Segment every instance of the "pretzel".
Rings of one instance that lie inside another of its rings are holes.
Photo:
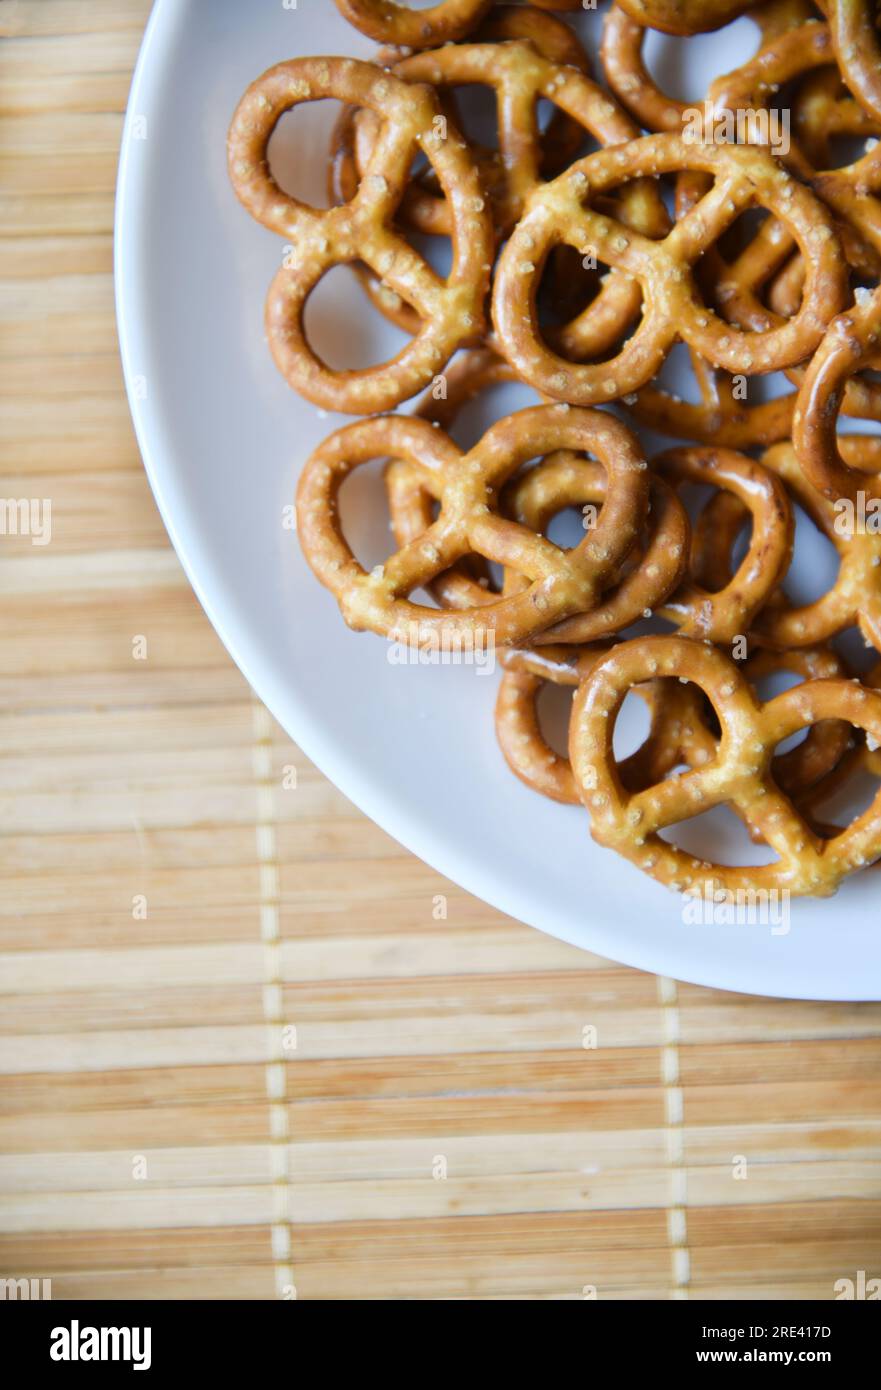
[[[466,455],[442,430],[419,418],[388,417],[358,422],[335,432],[309,458],[301,475],[297,497],[298,532],[304,553],[317,578],[335,594],[348,625],[419,644],[429,643],[438,632],[505,644],[519,642],[571,614],[591,609],[636,540],[648,506],[649,474],[633,436],[618,420],[602,412],[541,406],[521,411],[493,425]],[[428,529],[367,574],[355,559],[341,532],[337,500],[342,481],[360,464],[388,455],[418,468],[424,484],[440,504],[437,518]],[[526,462],[560,447],[593,453],[609,473],[606,498],[597,526],[568,552],[498,513],[497,491]],[[446,613],[408,600],[407,595],[431,582],[463,557],[474,554],[514,569],[528,578],[528,587],[475,608]]]
[[[461,124],[451,95],[456,86],[477,82],[491,86],[495,91],[501,140],[499,150],[484,149],[472,143],[472,152],[493,207],[499,236],[507,228],[499,223],[499,216],[508,216],[508,225],[515,221],[520,208],[504,211],[521,186],[531,187],[542,173],[552,177],[568,164],[584,141],[585,125],[556,106],[540,139],[532,107],[545,94],[540,87],[558,79],[531,63],[532,50],[509,52],[509,41],[527,41],[551,66],[575,68],[588,75],[588,57],[570,28],[543,11],[506,5],[496,7],[467,45],[450,46],[404,59],[398,54],[382,55],[383,64],[404,80],[433,82],[445,108],[457,126]],[[349,107],[344,110],[333,131],[329,183],[332,202],[346,201],[356,189],[375,142],[378,123],[372,113]],[[431,235],[450,235],[452,221],[446,201],[420,175],[410,183],[397,215],[400,224]],[[580,106],[616,139],[629,139],[639,132],[592,82]]]
[[[658,609],[659,615],[677,623],[680,635],[725,643],[744,633],[784,577],[792,557],[794,524],[785,486],[774,473],[740,453],[725,449],[685,447],[670,450],[651,461],[653,470],[676,483],[712,483],[740,500],[752,517],[752,529],[748,550],[735,574],[714,593],[692,578]]]
[[[603,27],[600,56],[607,82],[624,107],[648,130],[656,132],[670,131],[679,132],[695,111],[695,103],[680,101],[663,92],[647,70],[642,52],[647,30],[631,4],[628,8],[614,2],[608,10]],[[760,31],[762,45],[810,17],[813,9],[808,0],[771,0],[752,9],[747,6],[736,6],[739,13],[747,10]]]
[[[669,435],[739,450],[773,443],[789,437],[796,396],[795,390],[770,400],[752,403],[736,392],[733,374],[714,367],[693,348],[689,350],[692,371],[701,398],[699,403],[684,400],[651,381],[625,400],[631,412],[640,423]],[[779,262],[773,251],[759,258],[743,256],[736,267],[730,267],[712,247],[707,254],[707,279],[718,294],[719,284],[736,281],[739,293],[754,294],[757,285],[765,280]],[[683,216],[705,191],[692,177],[682,176],[677,182],[675,202],[677,216]],[[789,318],[797,311],[801,298],[801,284],[796,301],[786,314]],[[762,238],[758,235],[752,243],[753,248]]]
[[[839,526],[839,510],[809,483],[799,466],[791,444],[774,445],[762,457],[762,466],[785,481],[788,491],[837,550],[840,570],[835,582],[826,594],[811,603],[796,606],[778,595],[754,618],[750,639],[776,649],[815,647],[854,625],[858,625],[867,643],[881,650],[881,535],[860,528],[849,534]],[[712,497],[695,525],[692,555],[693,568],[710,586],[727,582],[730,551],[747,513],[729,494]],[[881,467],[881,452],[876,441],[864,436],[854,436],[842,441],[850,459],[873,471]],[[862,473],[869,486],[875,479]]]
[[[546,648],[539,652],[517,649],[508,653],[495,707],[495,726],[498,743],[511,771],[532,790],[564,804],[579,804],[580,799],[569,759],[556,753],[545,740],[538,720],[537,699],[547,682],[574,687],[610,649],[606,644],[599,643],[585,648]],[[716,744],[703,722],[697,693],[693,686],[673,686],[668,682],[650,681],[634,688],[648,705],[651,719],[650,732],[640,748],[621,763],[619,770],[623,784],[633,791],[653,784],[687,758],[686,748],[696,757],[698,742],[706,739],[707,757]]]
[[[271,283],[266,308],[266,330],[273,357],[288,382],[310,401],[324,408],[357,414],[393,408],[426,386],[459,346],[481,335],[492,252],[492,229],[476,169],[461,138],[450,128],[444,140],[433,139],[433,121],[442,113],[429,88],[406,84],[372,65],[348,59],[304,58],[282,63],[264,73],[245,93],[234,115],[228,139],[228,171],[238,198],[259,223],[289,239],[289,259]],[[371,164],[355,196],[343,206],[320,212],[283,193],[267,168],[267,145],[279,118],[301,102],[333,97],[373,109],[384,121]],[[333,371],[317,358],[306,339],[302,321],[306,300],[321,278],[335,265],[357,259],[367,263],[381,279],[415,309],[423,321],[417,335],[388,364],[356,371]],[[407,183],[414,150],[422,149],[435,169],[454,212],[452,271],[443,281],[394,229],[393,218]]]
[[[592,641],[636,622],[678,587],[687,566],[690,527],[684,508],[664,479],[652,478],[649,514],[637,544],[627,557],[621,572],[613,577],[593,611],[557,625],[532,639],[540,643],[562,640]],[[602,507],[607,495],[606,471],[599,464],[566,450],[555,450],[527,471],[511,479],[500,492],[500,514],[543,536],[554,517],[568,508]],[[467,353],[448,374],[446,398],[436,402],[431,395],[419,408],[418,415],[449,429],[462,407],[492,385],[518,380],[509,365],[489,350]],[[414,541],[431,526],[433,497],[417,470],[400,459],[388,464],[385,475],[393,533],[400,546]],[[482,606],[495,601],[486,570],[476,571],[472,562],[460,562],[427,586],[441,606],[457,609]],[[517,593],[528,581],[515,570],[505,570],[502,593]]]
[[[804,813],[809,814],[818,831],[828,838],[840,832],[842,826],[822,820],[818,813],[830,797],[846,789],[851,782],[860,775],[881,779],[881,749],[861,738],[841,760],[820,777],[800,799],[800,807]],[[877,690],[881,687],[881,662],[860,678],[865,686]]]
[[[363,34],[383,44],[419,49],[462,38],[475,26],[490,7],[493,0],[443,0],[427,9],[417,10],[390,0],[335,0],[338,9],[345,19]]]
[[[844,719],[881,742],[881,694],[850,680],[809,680],[762,705],[732,661],[713,646],[677,637],[648,637],[623,643],[596,664],[575,695],[570,726],[570,759],[581,797],[590,814],[592,837],[675,890],[692,894],[719,891],[787,889],[792,895],[830,896],[844,877],[881,856],[881,789],[869,809],[831,840],[821,840],[774,782],[769,770],[775,746],[795,732],[826,719]],[[611,749],[615,722],[629,688],[653,677],[692,681],[707,694],[722,730],[716,754],[706,763],[632,794],[624,787]],[[659,831],[727,802],[778,855],[777,863],[740,867],[703,862],[662,838]]]
[[[716,30],[736,18],[750,8],[750,0],[620,0],[622,8],[638,23],[674,35],[692,35]]]
[[[867,0],[819,0],[829,20],[837,60],[845,81],[853,94],[865,109],[877,120],[881,121],[881,45],[873,13],[874,6]]]
[[[872,293],[863,291],[858,305],[833,320],[805,372],[793,420],[793,442],[799,463],[810,483],[827,499],[848,498],[857,504],[860,496],[881,497],[881,487],[876,479],[867,478],[865,472],[850,466],[842,456],[836,433],[836,424],[846,385],[854,386],[853,377],[862,368],[876,362],[881,344],[881,288]]]
[[[557,801],[577,805],[580,799],[569,759],[558,754],[546,743],[538,718],[537,701],[546,683],[575,687],[611,647],[600,643],[584,648],[515,649],[506,653],[495,713],[496,737],[509,767],[528,787]],[[690,682],[650,681],[635,688],[650,706],[651,730],[640,747],[619,765],[622,784],[630,791],[645,789],[679,765],[700,766],[718,753],[718,728],[712,729],[704,696]],[[817,799],[842,777],[841,769],[852,767],[850,725],[840,719],[815,724],[802,742],[772,759],[774,782],[787,794],[797,797],[800,810]],[[783,669],[807,679],[844,676],[842,661],[827,647],[785,653],[757,652],[741,668],[752,682]]]
[[[550,61],[524,38],[501,43],[471,43],[411,56],[394,65],[394,74],[409,81],[429,81],[441,88],[478,84],[493,87],[498,111],[499,152],[479,159],[492,210],[497,239],[505,237],[521,215],[526,197],[543,179],[542,143],[538,126],[538,104],[543,98],[604,146],[626,143],[640,135],[638,128],[610,96],[577,69]],[[640,306],[638,288],[628,277],[614,276],[600,288],[590,316],[591,330],[585,334],[577,323],[553,336],[563,348],[583,357],[607,350],[623,333]],[[358,168],[374,145],[369,139],[357,158],[358,113],[345,112],[335,131],[331,179],[335,199],[350,197],[357,182]],[[668,219],[657,189],[647,179],[624,188],[619,213],[624,221],[650,236],[667,230]],[[450,210],[445,200],[412,181],[400,205],[405,222],[423,232],[446,235],[450,230]],[[403,312],[368,278],[363,281],[375,304],[405,330],[412,330],[412,313]]]
[[[677,338],[683,340],[714,364],[733,372],[770,372],[801,361],[819,343],[825,323],[844,303],[846,286],[844,258],[828,214],[812,193],[794,182],[766,152],[749,146],[689,144],[675,134],[661,134],[632,141],[624,150],[604,149],[576,163],[568,173],[535,192],[502,253],[493,290],[493,319],[501,350],[527,382],[551,396],[577,404],[620,398],[650,380]],[[701,302],[690,270],[698,258],[748,206],[765,206],[794,233],[808,266],[803,304],[792,320],[763,332],[745,332],[724,322]],[[631,274],[643,287],[644,307],[640,326],[613,359],[599,363],[576,364],[556,355],[540,340],[533,316],[537,273],[550,247],[560,242],[596,250],[603,260]],[[633,178],[692,168],[715,175],[714,185],[675,225],[664,241],[652,241],[583,203]]]

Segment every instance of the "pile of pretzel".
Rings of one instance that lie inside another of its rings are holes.
[[[344,57],[296,58],[269,69],[241,97],[228,137],[229,173],[238,198],[255,219],[284,239],[287,253],[269,288],[264,320],[271,354],[290,386],[319,407],[361,417],[331,434],[304,464],[297,496],[298,537],[310,566],[353,628],[424,645],[439,638],[497,645],[505,657],[495,722],[504,757],[520,779],[550,798],[587,807],[593,837],[680,893],[768,889],[823,896],[881,855],[881,793],[845,826],[822,819],[822,807],[859,775],[881,776],[881,664],[848,665],[839,638],[855,627],[881,653],[881,534],[863,519],[881,509],[881,438],[838,431],[838,415],[881,421],[881,144],[881,51],[870,0],[767,0],[751,10],[761,46],[750,62],[710,84],[698,139],[692,110],[662,91],[643,64],[647,28],[685,35],[719,28],[749,9],[737,0],[621,0],[604,15],[600,82],[572,27],[548,11],[581,9],[580,0],[493,6],[489,0],[447,0],[419,11],[385,0],[334,0],[351,24],[384,46],[373,63]],[[334,370],[317,356],[303,331],[305,301],[323,276],[339,263],[351,264],[371,302],[409,336],[394,360],[362,370]],[[268,140],[284,112],[324,97],[344,103],[329,155],[330,209],[313,209],[282,190],[269,169]],[[395,550],[366,572],[344,538],[337,501],[352,470],[382,458]],[[720,804],[730,807],[775,861],[743,867],[698,860],[662,832]],[[799,510],[838,548],[839,576],[825,596],[801,605],[786,590]],[[497,420],[467,453],[448,433],[462,405],[510,380],[533,387],[541,403]],[[766,113],[785,102],[791,117],[789,148],[717,140],[716,113]],[[573,687],[567,758],[553,751],[540,728],[535,701],[548,682]],[[645,743],[626,760],[613,753],[614,724],[629,690],[646,700],[652,725]],[[460,92],[477,84],[496,95],[498,148],[468,138]],[[681,401],[657,377],[675,344],[686,344],[701,401]],[[570,508],[595,518],[571,549],[548,539],[550,522]],[[450,238],[452,265],[442,276],[415,247],[423,234]],[[763,703],[756,682],[783,672],[798,683]],[[639,425],[680,442],[647,459]],[[758,378],[779,371],[789,379],[785,394],[763,400]],[[838,137],[861,142],[857,159],[839,168],[833,154]],[[705,500],[689,513],[682,496],[698,484]],[[649,618],[664,635],[631,636]],[[858,524],[839,525],[844,501]]]

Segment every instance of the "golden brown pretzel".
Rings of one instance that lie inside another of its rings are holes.
[[[439,140],[433,121],[444,118],[430,88],[407,84],[369,63],[337,58],[304,58],[282,63],[268,70],[249,87],[234,113],[228,140],[228,168],[236,195],[256,220],[289,240],[288,257],[271,284],[266,307],[266,330],[275,362],[290,384],[309,400],[324,408],[357,414],[391,409],[427,386],[457,348],[482,334],[493,242],[492,229],[475,166],[462,140],[452,128]],[[323,212],[307,206],[282,191],[267,168],[267,145],[280,116],[302,102],[332,97],[374,110],[384,123],[368,172],[350,203]],[[422,321],[419,332],[390,363],[357,371],[333,371],[318,359],[306,340],[302,319],[307,298],[322,277],[337,264],[357,260],[367,263],[386,285],[417,310]],[[395,229],[393,218],[408,181],[410,167],[415,150],[422,149],[437,172],[454,212],[453,265],[444,281]]]
[[[647,29],[620,4],[612,3],[604,21],[600,56],[607,82],[622,104],[647,129],[654,132],[679,131],[695,110],[695,104],[678,100],[664,93],[647,70],[642,51]],[[750,16],[759,28],[762,44],[809,18],[813,10],[809,0],[770,0],[749,10]],[[749,6],[737,7],[746,11]]]
[[[803,360],[820,341],[825,323],[845,301],[846,277],[843,255],[828,212],[814,195],[791,179],[766,152],[747,146],[690,144],[675,134],[647,136],[623,148],[602,150],[577,163],[563,176],[535,192],[501,255],[493,291],[493,319],[501,351],[531,385],[556,398],[578,404],[620,398],[645,384],[660,366],[676,339],[685,340],[713,364],[748,375],[776,370]],[[764,206],[794,234],[809,267],[802,304],[796,317],[764,332],[746,333],[722,320],[700,300],[691,271],[694,264],[746,207]],[[539,271],[550,248],[561,241],[570,244],[633,276],[642,286],[644,302],[640,326],[611,361],[576,364],[552,352],[541,339],[535,322],[534,299]],[[652,241],[586,204],[632,178],[684,170],[698,170],[716,176],[713,185],[675,225],[664,241]]]
[[[368,629],[393,638],[427,642],[438,633],[470,635],[504,644],[519,642],[574,613],[590,610],[635,543],[646,514],[649,485],[648,468],[630,431],[613,417],[603,412],[540,406],[515,413],[490,428],[475,447],[465,455],[442,430],[419,418],[395,416],[358,422],[335,432],[309,458],[301,475],[297,496],[298,533],[305,556],[319,580],[336,595],[346,621],[356,629]],[[599,523],[574,549],[566,551],[498,513],[498,490],[522,465],[559,447],[589,452],[600,460],[610,475]],[[367,574],[354,558],[341,532],[337,500],[342,481],[360,464],[382,457],[400,458],[420,472],[422,483],[440,503],[433,525]],[[412,602],[406,596],[435,579],[464,557],[475,554],[524,574],[530,583],[522,592],[501,596],[477,608],[448,612]]]
[[[845,81],[853,94],[875,119],[881,121],[881,44],[875,17],[875,7],[867,0],[819,0],[827,14],[838,63]]]
[[[838,551],[840,569],[833,585],[820,599],[798,606],[776,595],[754,619],[750,639],[778,650],[818,646],[853,625],[858,625],[866,641],[881,651],[881,534],[864,526],[851,527],[842,506],[822,496],[805,478],[790,443],[773,446],[762,457],[762,466],[784,481],[790,494]],[[746,511],[731,494],[719,494],[710,499],[694,527],[693,566],[704,582],[713,585],[729,582],[731,549],[737,534],[746,519]],[[852,461],[874,469],[881,467],[879,441],[863,436],[851,436],[842,442]],[[864,472],[862,476],[869,486],[876,480]]]
[[[514,649],[506,653],[495,713],[496,736],[509,767],[527,786],[555,800],[576,805],[580,799],[568,758],[559,756],[547,743],[538,720],[537,700],[546,683],[576,687],[603,655],[614,648],[600,643],[584,648]],[[681,763],[694,768],[706,762],[718,752],[718,728],[712,729],[705,697],[690,683],[655,681],[637,687],[652,712],[650,731],[642,745],[619,766],[622,783],[629,790],[640,790],[656,782]],[[772,773],[778,788],[797,799],[800,810],[820,799],[851,766],[851,728],[844,720],[829,720],[814,724],[803,741],[772,759]],[[782,653],[758,651],[741,667],[752,683],[768,675],[787,670],[805,679],[836,678],[846,675],[843,664],[829,647]],[[881,774],[881,756],[867,753],[876,759]]]
[[[769,766],[776,746],[795,732],[826,719],[846,720],[881,742],[881,694],[852,680],[809,680],[762,705],[734,663],[713,646],[677,637],[648,637],[621,644],[597,663],[580,687],[574,701],[570,729],[570,760],[583,801],[591,816],[591,835],[670,887],[686,893],[759,889],[788,890],[793,896],[832,894],[844,877],[881,856],[881,789],[870,807],[839,835],[822,841],[773,781]],[[664,677],[694,682],[709,696],[721,729],[717,753],[707,763],[633,794],[624,787],[611,750],[615,721],[628,690],[646,680]],[[704,863],[663,838],[659,831],[727,802],[779,856],[775,863],[742,867]]]
[[[564,804],[579,804],[580,799],[568,758],[558,755],[546,741],[539,723],[536,701],[547,682],[574,687],[611,648],[601,642],[586,648],[545,648],[538,652],[516,649],[507,654],[495,710],[495,726],[498,743],[511,771],[530,788]],[[715,750],[715,740],[703,721],[699,694],[693,686],[650,681],[635,688],[649,706],[651,721],[650,732],[640,748],[621,763],[619,770],[623,784],[632,791],[653,784],[682,762],[709,757]]]
[[[500,43],[470,43],[410,56],[394,65],[394,74],[408,81],[430,81],[442,90],[470,85],[487,85],[494,90],[498,113],[499,152],[476,153],[487,192],[497,238],[505,237],[521,215],[526,197],[544,178],[547,138],[539,133],[539,101],[546,100],[583,135],[588,132],[603,146],[626,143],[640,134],[638,128],[610,96],[578,69],[549,59],[524,38]],[[640,305],[638,287],[627,277],[615,275],[601,285],[591,308],[589,331],[583,332],[578,322],[553,334],[554,340],[579,357],[605,351],[621,337]],[[375,122],[368,127],[361,114],[349,108],[337,124],[331,169],[332,195],[336,201],[349,199],[358,185],[359,171],[375,144]],[[418,181],[411,181],[401,202],[402,221],[425,233],[444,236],[451,231],[451,210],[446,200]],[[649,179],[625,187],[618,216],[647,235],[661,235],[670,224],[659,193]],[[368,274],[361,278],[376,306],[408,332],[416,327],[413,312],[389,297]],[[522,22],[505,24],[514,33],[523,27]],[[585,271],[579,267],[578,280],[585,282]],[[359,133],[367,131],[367,139],[359,141]]]
[[[586,643],[617,631],[642,618],[677,588],[687,569],[689,534],[688,516],[669,485],[660,478],[652,478],[649,511],[640,536],[619,573],[610,578],[595,609],[534,636],[535,643],[576,640]],[[555,516],[572,507],[598,516],[607,494],[607,477],[602,465],[567,450],[554,450],[533,467],[511,479],[500,492],[500,514],[542,536]],[[446,378],[446,395],[438,401],[430,394],[417,411],[421,417],[449,429],[462,407],[492,386],[518,380],[510,366],[489,350],[467,352],[453,365]],[[387,465],[385,476],[393,532],[399,547],[414,541],[432,524],[434,498],[417,469],[399,459]],[[496,601],[486,571],[465,560],[442,573],[426,587],[442,606],[457,609],[476,608]],[[517,593],[528,581],[514,570],[505,570],[502,593]]]
[[[859,303],[832,321],[804,374],[793,422],[793,444],[805,477],[826,499],[847,498],[857,504],[860,498],[881,496],[878,480],[849,465],[842,456],[836,432],[836,425],[846,386],[855,387],[854,375],[876,360],[881,346],[881,288],[872,292],[858,291]]]
[[[433,82],[455,125],[460,125],[454,99],[459,73],[464,85],[477,79],[495,89],[502,140],[498,149],[485,149],[471,141],[472,152],[495,213],[503,212],[515,184],[524,185],[529,173],[505,167],[523,157],[523,123],[534,122],[529,96],[536,102],[542,97],[541,85],[553,80],[530,64],[528,53],[507,53],[510,41],[527,41],[549,64],[577,69],[589,76],[587,55],[568,25],[533,7],[496,6],[466,45],[450,46],[403,60],[397,52],[382,56],[382,62],[404,80]],[[334,129],[328,182],[332,202],[348,201],[369,161],[378,126],[374,113],[345,108]],[[526,160],[534,183],[539,171],[551,178],[573,159],[584,140],[585,126],[556,106],[545,129],[527,141]],[[448,235],[453,227],[450,212],[433,179],[424,174],[411,181],[398,212],[399,223],[427,234]],[[613,138],[628,139],[639,131],[613,122],[608,128]],[[589,99],[584,108],[605,123],[609,118]]]
[[[696,578],[690,578],[658,611],[660,615],[677,623],[680,635],[726,644],[746,632],[787,571],[792,557],[794,522],[784,484],[771,471],[741,453],[726,449],[684,447],[670,450],[651,461],[653,469],[674,483],[710,483],[739,499],[751,515],[752,527],[748,549],[737,571],[716,591],[707,590]]]
[[[382,44],[419,49],[463,38],[475,26],[490,7],[493,0],[443,0],[427,9],[415,10],[394,0],[335,0],[338,9],[347,20],[362,33]]]
[[[751,0],[619,0],[622,7],[637,23],[675,35],[692,35],[718,29],[750,8]]]

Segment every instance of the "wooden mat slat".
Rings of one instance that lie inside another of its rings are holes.
[[[588,1285],[611,1298],[832,1298],[834,1279],[881,1266],[881,1006],[763,1001],[664,983],[550,940],[495,913],[416,861],[344,801],[255,702],[191,595],[152,503],[128,419],[116,347],[112,286],[113,190],[124,103],[148,5],[145,0],[1,0],[0,57],[0,449],[3,496],[52,499],[52,544],[0,536],[0,1276],[52,1278],[54,1297],[250,1298],[297,1297],[582,1298]]]

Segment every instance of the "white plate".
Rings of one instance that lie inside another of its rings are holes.
[[[296,10],[278,0],[159,0],[150,19],[133,82],[120,163],[116,229],[116,289],[124,368],[140,446],[156,498],[177,552],[210,619],[251,685],[310,758],[379,825],[436,869],[504,912],[559,938],[628,964],[690,981],[744,991],[814,998],[864,999],[881,997],[881,941],[875,871],[847,884],[832,901],[792,904],[791,931],[775,936],[767,925],[686,925],[679,899],[591,841],[584,812],[545,801],[512,778],[497,749],[491,722],[497,679],[464,667],[406,667],[390,665],[384,641],[346,629],[331,596],[315,582],[282,518],[306,453],[343,420],[321,416],[287,387],[271,361],[262,333],[263,298],[282,251],[280,240],[251,221],[229,190],[225,166],[225,134],[235,103],[248,82],[277,60],[309,53],[369,55],[373,48],[342,21],[330,0],[300,0]],[[343,340],[373,361],[393,350],[395,337],[369,312],[349,270],[339,269],[321,289],[310,321],[321,349]],[[699,98],[710,76],[743,60],[751,52],[753,27],[744,19],[735,28],[688,45],[657,37],[649,51],[672,75],[685,59],[690,99]],[[288,118],[279,140],[296,175],[293,190],[320,202],[331,103],[318,103]],[[372,563],[380,557],[388,532],[374,481],[357,482],[355,540]],[[802,572],[830,563],[800,560]],[[595,37],[596,15],[585,26]]]

